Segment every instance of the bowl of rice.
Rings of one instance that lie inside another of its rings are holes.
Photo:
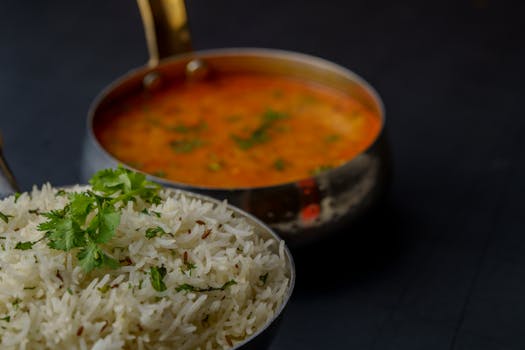
[[[48,183],[27,193],[12,195],[0,201],[0,349],[262,349],[268,346],[294,287],[295,271],[291,254],[281,239],[257,219],[226,203],[185,191],[162,188],[145,180],[142,175],[121,168],[99,172],[89,186],[54,188]]]

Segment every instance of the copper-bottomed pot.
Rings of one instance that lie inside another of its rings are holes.
[[[87,180],[97,170],[116,166],[120,161],[107,152],[96,138],[94,127],[100,120],[104,109],[131,94],[146,89],[154,90],[163,80],[180,79],[197,79],[211,72],[215,74],[228,73],[264,73],[296,78],[336,89],[352,96],[382,119],[382,127],[375,141],[364,151],[343,165],[315,176],[292,182],[269,186],[226,189],[195,186],[168,180],[148,174],[151,179],[167,186],[184,189],[222,199],[253,214],[274,229],[291,245],[304,244],[348,229],[350,224],[376,203],[385,190],[389,176],[389,157],[384,125],[384,110],[381,100],[372,87],[357,75],[345,68],[320,58],[288,51],[250,48],[234,48],[192,52],[183,0],[138,0],[144,23],[150,58],[147,65],[131,71],[104,89],[95,100],[89,110],[87,132],[83,154],[82,171],[83,180]]]

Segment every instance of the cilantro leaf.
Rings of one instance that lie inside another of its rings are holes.
[[[16,244],[14,249],[23,250],[27,250],[31,249],[36,242],[26,241],[24,242],[19,242]]]
[[[81,267],[87,272],[99,267],[106,266],[110,268],[116,268],[120,266],[118,262],[105,254],[98,245],[93,242],[89,242],[86,247],[82,248],[77,255],[78,260]]]
[[[160,188],[159,185],[147,180],[144,174],[131,171],[122,167],[115,169],[106,169],[98,172],[91,178],[90,183],[94,191],[98,191],[107,196],[118,194],[118,196],[111,201],[114,203],[123,202],[124,204],[134,199],[137,195],[147,202],[157,204],[161,201],[157,194]]]
[[[286,163],[282,158],[278,158],[274,161],[273,166],[277,171],[284,171],[286,167]]]
[[[87,193],[72,193],[69,195],[70,203],[70,211],[73,218],[78,222],[84,222],[87,216],[91,210],[94,204],[94,198]]]
[[[223,291],[227,288],[238,283],[234,280],[229,280],[220,287],[215,287],[199,288],[186,283],[176,288],[177,293],[178,292],[182,291],[193,292],[202,292],[219,291]]]
[[[166,276],[167,272],[166,268],[164,266],[160,267],[151,267],[150,270],[150,281],[153,288],[157,291],[161,292],[166,290],[167,288],[163,280],[164,277]]]
[[[9,221],[9,218],[13,218],[13,216],[12,215],[8,215],[3,213],[0,211],[0,219],[4,221],[6,223],[10,222]]]
[[[203,146],[204,142],[198,138],[193,138],[195,139],[187,139],[175,140],[170,142],[170,147],[177,153],[189,153],[198,148],[202,146]]]
[[[46,234],[49,241],[48,246],[54,249],[68,251],[76,247],[83,247],[86,243],[84,231],[80,228],[79,224],[68,215],[61,218],[55,218],[38,226],[40,231],[41,228],[48,228]]]
[[[196,291],[197,288],[189,284],[186,283],[176,288],[177,293],[178,292],[184,291],[191,292]]]
[[[238,147],[244,150],[251,148],[259,144],[265,143],[270,140],[270,136],[268,132],[274,125],[277,121],[288,118],[287,114],[268,109],[263,113],[262,117],[262,121],[260,125],[247,137],[243,137],[236,135],[231,135],[231,137]]]
[[[149,239],[151,239],[157,236],[161,236],[167,233],[160,227],[158,226],[155,227],[151,227],[146,230],[145,237]]]
[[[271,109],[267,109],[264,113],[262,117],[264,123],[272,123],[279,120],[286,119],[288,118],[288,115],[284,113],[275,111]]]
[[[120,223],[120,213],[112,206],[104,206],[98,210],[97,216],[93,220],[90,225],[89,234],[90,232],[90,238],[96,243],[107,243],[115,234],[117,228]]]

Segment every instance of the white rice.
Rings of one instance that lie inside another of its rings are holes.
[[[161,191],[162,204],[150,206],[139,200],[135,203],[130,202],[122,211],[121,222],[115,237],[103,248],[115,259],[128,262],[116,270],[95,270],[87,274],[77,265],[76,250],[68,252],[50,249],[43,240],[27,250],[13,249],[18,242],[39,240],[44,234],[36,229],[45,218],[31,211],[36,209],[40,212],[63,208],[68,200],[49,185],[45,185],[40,189],[34,188],[32,192],[22,194],[17,200],[12,196],[0,201],[0,212],[12,216],[7,224],[0,219],[0,349],[227,349],[254,333],[271,319],[281,304],[289,285],[283,242],[263,239],[254,233],[254,228],[242,218],[234,217],[225,204],[215,205],[183,196],[169,197],[171,192]],[[151,285],[149,277],[150,267],[163,265],[167,268],[167,275],[163,278],[168,290],[159,293]],[[237,283],[221,291],[198,292],[176,291],[177,287],[187,284],[200,288],[219,287],[232,279]],[[156,225],[173,234],[149,239],[144,238],[146,229]],[[184,253],[195,266],[190,272],[184,269]],[[160,213],[160,217],[141,213],[143,208]],[[203,239],[205,230],[211,230],[210,234]],[[264,284],[260,277],[267,274],[267,279]]]

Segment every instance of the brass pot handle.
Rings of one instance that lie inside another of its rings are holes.
[[[169,56],[177,54],[191,51],[191,39],[188,24],[186,9],[184,0],[137,0],[143,22],[149,55],[150,56],[148,66],[156,66],[160,60]]]
[[[5,158],[3,154],[3,140],[0,134],[0,199],[6,196],[19,192],[19,188],[14,176],[9,167]]]

